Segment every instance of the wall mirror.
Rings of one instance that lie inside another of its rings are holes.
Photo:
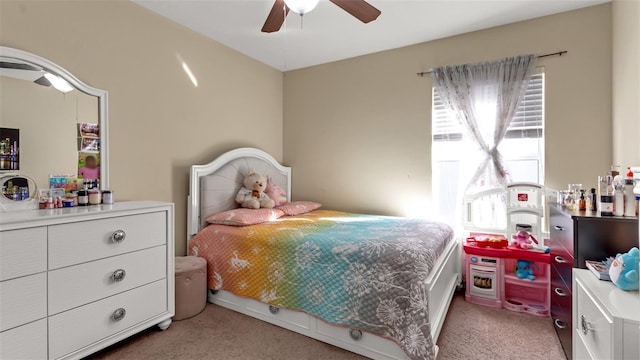
[[[32,177],[39,189],[49,189],[50,175],[77,175],[86,179],[98,179],[101,189],[109,188],[108,130],[108,93],[104,90],[94,88],[84,83],[62,67],[40,56],[9,47],[0,46],[0,175],[22,175]],[[66,176],[58,176],[59,180]]]

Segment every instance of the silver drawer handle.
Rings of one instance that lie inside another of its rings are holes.
[[[126,236],[126,234],[124,230],[117,230],[113,232],[111,236],[111,240],[116,243],[119,243],[125,240]]]
[[[125,318],[126,314],[126,310],[123,308],[117,308],[111,315],[111,319],[116,322],[121,320]]]
[[[558,231],[565,231],[565,228],[564,228],[560,226],[554,226],[554,229]]]
[[[565,291],[560,288],[555,288],[554,290],[556,294],[563,297],[568,296],[568,295]]]
[[[349,334],[350,336],[353,340],[357,341],[361,340],[363,335],[362,332],[362,331],[355,329],[350,329]]]
[[[568,261],[563,258],[559,256],[557,256],[553,259],[558,263],[567,263]]]
[[[554,322],[555,326],[561,329],[563,329],[567,328],[567,326],[563,321],[559,319],[555,319]]]
[[[581,326],[583,334],[586,335],[591,331],[595,332],[595,330],[592,326],[590,322],[587,321],[585,316],[583,315],[581,315]]]
[[[270,305],[269,307],[269,311],[273,314],[276,314],[281,310],[277,307],[275,307]]]
[[[123,269],[117,269],[111,274],[111,278],[113,282],[118,282],[123,281],[126,275],[126,271]]]

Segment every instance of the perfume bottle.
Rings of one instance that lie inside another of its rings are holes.
[[[580,189],[579,208],[580,211],[582,211],[586,210],[587,206],[586,205],[585,191],[584,189]]]

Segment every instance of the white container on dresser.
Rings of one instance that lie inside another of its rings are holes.
[[[618,288],[610,282],[598,280],[589,270],[581,269],[573,269],[573,354],[573,359],[580,360],[592,359],[597,360],[615,359],[634,360],[640,359],[640,295],[638,291],[624,291]]]
[[[46,210],[30,210],[0,214],[0,359],[74,359],[81,358],[154,325],[164,329],[168,327],[174,314],[174,221],[173,204],[157,202],[122,202],[117,204]]]

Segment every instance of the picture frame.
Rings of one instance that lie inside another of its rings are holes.
[[[70,174],[66,175],[49,175],[49,189],[63,189],[67,194],[74,190],[78,190],[79,186],[78,187],[79,182],[77,176],[74,174]]]
[[[56,198],[65,196],[65,189],[63,188],[53,188],[55,189],[50,189],[50,196],[55,199]]]
[[[50,189],[38,189],[37,198],[38,202],[42,202],[46,201],[50,196],[51,198],[51,193]]]
[[[20,170],[20,129],[0,127],[0,171],[13,171]]]

